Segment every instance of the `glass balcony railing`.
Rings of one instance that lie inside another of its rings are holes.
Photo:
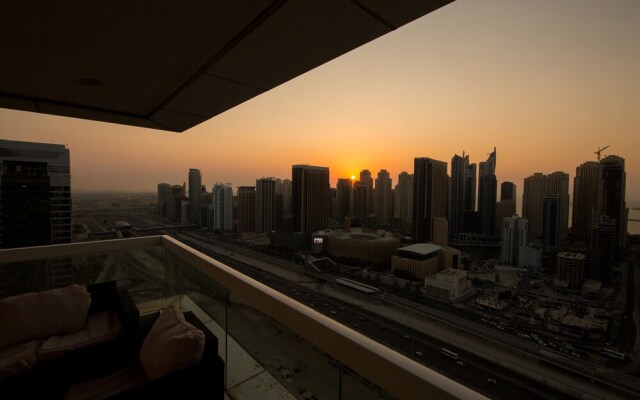
[[[172,304],[186,311],[191,311],[219,338],[219,354],[225,362],[225,387],[229,398],[318,399],[346,399],[395,398],[404,399],[447,398],[480,399],[484,396],[331,319],[236,270],[168,236],[149,237],[90,242],[16,249],[0,250],[0,297],[31,291],[38,291],[70,284],[116,280],[119,287],[127,289],[142,314],[158,310]]]

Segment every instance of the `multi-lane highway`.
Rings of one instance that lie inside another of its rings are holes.
[[[514,373],[510,370],[494,365],[463,350],[452,347],[451,345],[428,336],[423,333],[362,309],[323,294],[316,290],[317,285],[296,283],[282,278],[255,267],[239,261],[225,254],[211,250],[212,246],[208,246],[204,239],[187,238],[182,236],[182,240],[187,244],[211,256],[321,313],[346,325],[385,345],[398,351],[492,398],[507,399],[517,398],[526,399],[567,399],[571,397]],[[458,354],[458,361],[442,354],[441,348],[447,348]],[[369,301],[380,302],[378,298],[361,295]],[[328,282],[324,276],[318,276],[318,281]],[[199,283],[191,282],[197,286]]]

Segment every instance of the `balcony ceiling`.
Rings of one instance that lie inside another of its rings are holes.
[[[275,1],[271,0],[117,1],[83,1],[45,2],[33,0],[0,2],[0,107],[181,132],[422,16],[453,0],[305,0]]]

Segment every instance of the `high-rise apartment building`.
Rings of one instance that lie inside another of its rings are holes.
[[[576,175],[574,179],[574,190],[572,216],[572,233],[575,239],[590,242],[591,226],[593,219],[597,217],[602,206],[602,163],[591,161],[582,164],[576,168]]]
[[[292,211],[291,209],[292,193],[292,181],[288,179],[284,179],[280,190],[283,197],[283,215],[290,216]]]
[[[233,229],[233,198],[232,183],[222,183],[218,182],[214,184],[212,200],[213,202],[213,211],[214,215],[213,220],[213,229],[225,231],[229,231]]]
[[[182,202],[187,200],[185,189],[184,185],[171,185],[171,194],[169,203],[168,207],[167,216],[168,220],[172,222],[180,223],[182,219]]]
[[[399,218],[403,229],[409,229],[412,225],[413,201],[413,175],[406,172],[401,172],[398,177],[398,183],[395,188],[394,198],[395,196],[394,207],[394,218]]]
[[[374,193],[374,182],[370,171],[366,169],[361,171],[359,175],[360,179],[359,179],[358,183],[366,186],[367,197],[366,200],[367,207],[364,214],[366,216],[370,215],[375,213]]]
[[[0,140],[0,248],[24,247],[66,243],[71,242],[71,203],[70,180],[70,151],[63,145],[4,140]]]
[[[196,169],[190,169],[188,179],[189,184],[188,188],[189,194],[188,217],[189,223],[194,224],[200,225],[201,190],[202,180],[202,175],[200,170]]]
[[[466,176],[469,164],[469,156],[463,153],[462,157],[455,154],[451,161],[451,178],[449,206],[449,233],[452,238],[457,239],[460,233],[464,232],[464,213],[466,205],[465,200],[466,191],[465,186],[467,180]]]
[[[496,166],[496,148],[491,153],[486,161],[480,163],[479,168],[478,209],[481,220],[481,233],[486,236],[491,236],[495,234],[497,189]]]
[[[511,265],[520,265],[520,253],[522,248],[526,248],[528,244],[527,236],[528,238],[528,222],[526,218],[522,218],[516,215],[510,217],[504,218],[501,225],[502,229],[501,260],[504,262]]]
[[[166,218],[168,215],[168,207],[170,202],[171,192],[171,185],[168,183],[159,183],[157,187],[158,205],[158,212],[161,217]]]
[[[610,217],[605,214],[601,214],[593,220],[591,225],[590,246],[589,269],[589,278],[599,280],[605,282],[610,282],[616,258],[616,252],[617,224],[615,219]]]
[[[336,219],[340,224],[344,224],[344,218],[350,215],[351,202],[352,184],[352,180],[340,178],[337,182],[336,191]]]
[[[477,164],[471,163],[466,167],[465,176],[465,211],[476,211],[477,174]]]
[[[440,217],[446,218],[448,197],[448,186],[447,163],[445,162],[423,157],[414,159],[413,199],[413,221],[414,241],[417,243],[431,241],[433,218]]]
[[[299,232],[310,233],[327,228],[329,219],[327,202],[329,198],[329,168],[325,167],[304,165],[294,165],[292,168],[292,224],[294,232]]]
[[[255,232],[256,208],[256,191],[255,187],[245,186],[240,186],[237,190],[238,212],[238,224],[237,229],[239,233]]]
[[[212,211],[213,197],[213,188],[211,192],[207,192],[206,185],[201,185],[200,200],[200,227],[209,227],[211,222],[213,222],[213,218],[210,222],[209,220],[209,211],[213,212]]]
[[[508,200],[512,200],[514,202],[514,206],[515,208],[516,194],[516,186],[514,183],[508,181],[502,182],[501,187],[500,201]],[[514,212],[515,214],[515,209]]]
[[[389,172],[383,169],[378,172],[378,175],[375,181],[376,211],[378,223],[384,225],[389,225],[392,223],[393,211],[392,179],[390,177]]]
[[[369,216],[368,211],[370,209],[369,202],[369,192],[370,190],[367,184],[356,182],[353,188],[353,211],[352,216],[356,218],[361,222]]]
[[[613,155],[610,155],[601,160],[602,170],[602,213],[615,220],[616,225],[615,242],[615,247],[618,252],[626,246],[627,227],[628,211],[626,207],[625,195],[626,189],[626,181],[625,162],[624,158]]]
[[[282,198],[283,203],[282,204],[282,213],[285,215],[291,215],[291,195],[292,191],[291,186],[291,179],[283,179],[281,188]]]
[[[514,183],[510,182],[503,182],[501,185],[500,201],[496,205],[496,212],[495,235],[500,236],[502,231],[502,220],[516,214],[516,187]]]
[[[569,186],[569,175],[563,172],[555,172],[548,175],[537,173],[524,179],[523,206],[523,217],[528,219],[529,223],[529,236],[531,240],[542,240],[543,232],[543,209],[545,196],[552,195],[560,195],[560,201],[561,213],[563,220],[559,222],[564,226],[568,226]],[[566,233],[566,227],[562,228]]]
[[[276,179],[272,177],[262,178],[256,180],[255,223],[255,231],[261,233],[269,233],[275,229],[275,221]]]
[[[566,237],[567,229],[567,217],[568,208],[565,202],[565,196],[557,194],[552,194],[550,195],[546,195],[543,199],[543,216],[542,243],[545,248],[558,248]]]

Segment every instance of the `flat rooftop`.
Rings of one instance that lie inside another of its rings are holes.
[[[403,253],[410,253],[419,256],[423,257],[431,255],[440,251],[444,248],[440,246],[433,243],[418,243],[411,245],[407,246],[397,249],[398,254]]]

